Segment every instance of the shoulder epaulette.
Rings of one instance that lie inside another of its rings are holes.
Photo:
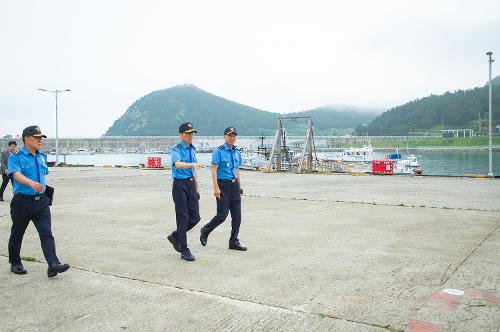
[[[224,149],[224,145],[222,145],[217,148],[219,149]]]

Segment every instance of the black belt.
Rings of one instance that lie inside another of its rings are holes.
[[[191,178],[181,179],[174,178],[175,181],[190,181],[190,182],[194,181],[194,179],[192,176]]]
[[[228,180],[218,179],[218,182],[226,182],[235,183],[239,180],[236,179],[234,179]]]
[[[44,197],[45,195],[44,193],[39,195],[28,195],[14,193],[15,198],[16,196],[22,198],[29,199],[37,201],[41,199],[41,197]]]

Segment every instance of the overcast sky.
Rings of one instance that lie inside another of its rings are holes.
[[[421,0],[417,1],[271,1],[206,0],[194,1],[102,1],[44,1],[0,0],[0,135],[20,133],[25,126],[37,123],[50,137],[55,135],[54,98],[36,88],[74,90],[60,97],[59,137],[95,137],[103,134],[131,103],[152,91],[189,83],[222,97],[273,112],[299,111],[329,104],[340,104],[380,108],[395,106],[416,98],[485,84],[488,76],[487,50],[495,53],[494,73],[500,73],[500,1]]]

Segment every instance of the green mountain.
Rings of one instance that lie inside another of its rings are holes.
[[[500,75],[492,79],[492,86],[500,86]],[[488,86],[488,84],[485,85]]]
[[[313,122],[315,135],[341,135],[352,134],[355,128],[359,125],[371,121],[376,115],[376,110],[359,108],[347,106],[325,106],[305,111],[292,113],[288,113],[282,116],[292,117],[295,116],[308,116],[312,118]],[[290,132],[304,134],[306,126],[304,122],[293,122],[287,121],[283,124],[287,131]]]
[[[166,89],[153,92],[141,98],[132,104],[127,110],[106,132],[105,136],[162,136],[177,135],[179,124],[188,121],[192,122],[198,131],[198,135],[221,135],[225,127],[232,126],[237,128],[240,135],[257,135],[263,133],[268,136],[274,133],[276,118],[282,115],[257,109],[219,97],[204,91],[192,85],[181,85]],[[345,107],[326,107],[287,115],[303,116],[312,115],[317,135],[330,134],[335,128],[335,132],[340,129],[352,132],[352,128],[373,119],[374,115],[364,114],[361,109],[349,109]],[[299,121],[295,122],[287,121],[284,125],[290,135],[305,135],[305,124]]]
[[[482,120],[482,130],[486,132],[488,115],[488,85],[467,90],[460,90],[453,92],[447,92],[442,95],[433,95],[412,101],[401,106],[395,107],[378,116],[367,125],[361,125],[356,128],[356,134],[373,136],[382,135],[410,135],[414,133],[425,133],[438,132],[443,129],[472,129],[479,132],[479,116]],[[500,75],[492,80],[493,126],[500,123]]]

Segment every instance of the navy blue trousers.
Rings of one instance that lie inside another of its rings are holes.
[[[175,179],[173,180],[172,195],[175,206],[177,230],[171,233],[179,242],[181,251],[187,249],[187,237],[186,233],[196,225],[200,221],[199,204],[199,196],[196,190],[196,187],[194,179],[191,181],[188,179],[183,180]]]
[[[7,186],[9,181],[9,177],[4,173],[2,173],[2,183],[0,187],[0,197],[3,197],[4,192]],[[13,179],[10,179],[10,180],[13,186]]]
[[[238,237],[241,221],[241,205],[240,186],[238,182],[235,182],[219,180],[218,184],[221,191],[221,199],[216,199],[217,207],[217,213],[210,222],[203,227],[204,232],[208,235],[219,225],[224,222],[230,211],[231,215],[231,227],[232,225],[231,235],[229,240],[229,244],[234,244]]]
[[[14,265],[21,262],[20,254],[23,237],[30,221],[33,221],[40,238],[42,250],[46,260],[49,265],[59,262],[56,252],[55,242],[51,230],[51,224],[50,199],[43,194],[38,201],[31,198],[26,198],[14,195],[10,205],[11,209],[11,216],[12,222],[11,233],[8,246],[9,254],[9,262]]]

